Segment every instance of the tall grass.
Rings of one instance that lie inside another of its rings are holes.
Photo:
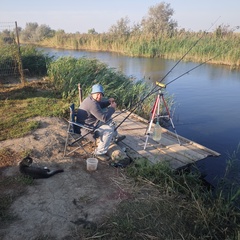
[[[150,181],[161,191],[163,191],[168,194],[166,195],[183,194],[183,199],[188,201],[188,208],[182,200],[179,201],[180,205],[179,211],[183,213],[182,217],[189,216],[189,219],[182,225],[183,229],[180,230],[180,232],[185,229],[188,237],[185,239],[237,239],[240,229],[240,200],[239,181],[236,188],[236,181],[229,181],[227,175],[224,176],[216,187],[217,188],[206,188],[201,179],[201,175],[198,170],[187,172],[182,170],[177,172],[170,169],[166,164],[166,163],[154,165],[150,165],[149,162],[143,161],[144,162],[137,163],[128,171],[131,176],[137,178],[141,177]],[[232,155],[229,160],[228,166],[225,173],[227,173],[234,168],[232,164],[236,161],[236,155]]]
[[[220,37],[213,33],[208,33],[208,34],[201,32],[197,33],[187,32],[177,32],[171,37],[162,36],[155,39],[152,39],[147,36],[140,35],[116,36],[107,33],[93,35],[91,34],[66,34],[56,35],[52,38],[48,39],[41,43],[43,45],[52,47],[72,49],[81,49],[99,51],[108,51],[117,52],[131,56],[154,57],[162,57],[172,59],[180,59],[194,44],[197,41],[201,38],[201,40],[187,55],[184,59],[188,61],[193,61],[200,62],[213,59],[209,62],[228,65],[234,68],[240,68],[240,51],[239,47],[240,39],[240,34],[230,34]]]
[[[53,58],[40,51],[38,51],[35,47],[28,45],[24,46],[21,46],[21,57],[22,65],[23,69],[27,69],[28,74],[32,76],[41,76],[46,75],[47,71],[47,66],[53,59]],[[11,66],[15,66],[15,71],[17,71],[17,65],[16,61],[18,50],[18,46],[16,45],[8,45],[4,46],[0,46],[0,74],[6,76],[10,74],[9,70]]]
[[[239,197],[239,191],[233,192],[229,191],[222,194],[223,185],[219,185],[216,189],[212,189],[206,188],[201,179],[201,175],[197,170],[193,171],[188,171],[184,170],[174,171],[165,163],[160,163],[152,165],[147,160],[140,160],[127,168],[128,175],[135,180],[134,185],[136,189],[135,195],[132,198],[122,202],[116,212],[99,225],[97,229],[91,229],[77,232],[84,239],[100,238],[103,239],[167,239],[172,240],[176,239],[193,240],[201,239],[238,240],[240,230]],[[224,178],[221,182],[225,182]]]
[[[138,103],[151,91],[151,86],[142,81],[134,82],[128,77],[120,72],[116,71],[116,69],[110,68],[105,64],[95,59],[80,58],[78,59],[70,57],[64,57],[58,59],[50,64],[48,70],[48,75],[56,89],[57,90],[62,93],[62,97],[79,103],[78,94],[78,84],[80,83],[83,90],[84,98],[90,93],[92,85],[96,83],[102,84],[104,87],[106,97],[114,97],[118,104],[118,108],[123,109],[123,108],[128,109],[135,108]],[[154,95],[151,95],[147,100],[142,103],[141,112],[148,111],[150,104],[154,102]]]

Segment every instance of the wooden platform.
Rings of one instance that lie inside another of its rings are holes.
[[[119,134],[126,135],[126,139],[123,140],[121,144],[126,147],[128,155],[133,158],[147,158],[150,162],[155,163],[162,161],[167,161],[172,168],[176,169],[203,159],[209,156],[219,156],[220,154],[214,151],[192,141],[178,135],[181,145],[179,143],[176,134],[163,128],[161,141],[155,142],[150,136],[148,139],[148,143],[144,151],[144,146],[146,139],[145,133],[148,126],[148,121],[132,113],[129,118],[128,118],[122,123],[118,129]],[[125,112],[120,114],[116,111],[114,120],[117,126],[130,112]],[[153,123],[152,130],[153,130],[154,125]]]

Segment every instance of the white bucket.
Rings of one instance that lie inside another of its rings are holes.
[[[97,170],[98,160],[99,159],[93,158],[89,158],[86,160],[87,164],[87,170],[90,171],[96,171]]]

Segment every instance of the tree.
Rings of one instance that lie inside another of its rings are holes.
[[[52,37],[54,36],[54,32],[56,31],[53,30],[48,26],[44,24],[41,25],[36,28],[35,35],[36,41],[40,41],[46,38]]]
[[[174,31],[177,26],[177,22],[171,18],[174,12],[174,10],[169,6],[171,5],[164,2],[161,3],[149,8],[148,15],[142,19],[141,25],[144,34],[149,35],[153,37],[157,37],[161,35],[166,35],[171,36],[174,32]]]
[[[26,26],[24,30],[22,30],[21,35],[21,39],[22,37],[23,41],[30,41],[32,40],[35,33],[37,26],[38,28],[38,23],[26,23]]]
[[[136,35],[141,34],[141,25],[139,23],[135,23],[132,28],[131,30],[131,34],[132,34]]]
[[[233,34],[234,30],[234,29],[229,26],[231,25],[222,25],[224,24],[220,25],[215,29],[214,33],[217,38],[221,38],[225,36]]]
[[[130,29],[129,25],[130,21],[128,17],[126,16],[125,18],[121,18],[121,19],[117,21],[116,25],[112,25],[109,30],[110,35],[111,34],[118,35],[129,35],[130,33]]]
[[[25,29],[21,31],[21,37],[23,41],[27,41],[38,42],[46,38],[54,36],[55,32],[55,31],[50,28],[50,27],[44,24],[43,24],[39,26],[38,23],[26,23],[26,25]]]
[[[92,29],[90,29],[88,30],[88,34],[94,34],[92,35],[98,34],[93,27]]]
[[[9,44],[13,44],[15,41],[14,32],[7,29],[6,29],[1,32],[0,33],[0,39],[4,42],[2,43]]]

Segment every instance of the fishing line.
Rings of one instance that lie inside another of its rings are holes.
[[[219,20],[220,16],[219,16],[209,28],[203,32],[202,36],[193,43],[193,44],[187,51],[176,63],[164,76],[161,80],[157,81],[159,82],[162,82],[172,71],[186,56],[200,41],[206,34],[216,23]],[[154,90],[157,86],[156,86],[153,88],[153,92]]]
[[[157,92],[161,89],[166,87],[168,85],[185,75],[189,73],[199,67],[203,65],[212,60],[218,56],[222,54],[221,52],[213,57],[201,63],[177,77],[166,84],[163,84],[159,83],[153,88],[151,92],[150,92],[138,102],[134,105],[136,105],[122,121],[115,127],[115,131],[119,128],[126,119],[135,111],[139,104],[144,102],[144,100],[153,94]],[[89,131],[89,132],[82,136],[74,140],[70,145],[72,145],[77,142],[81,139],[94,132],[97,129],[93,128],[95,129]],[[106,123],[108,123],[121,114],[127,111],[128,110],[123,110],[125,111],[122,111],[118,114],[113,117],[114,118],[109,119]],[[157,89],[153,89],[157,87]]]
[[[197,68],[216,57],[216,56],[204,62],[193,68],[182,74],[168,83],[164,85],[163,83],[162,87],[160,84],[172,71],[184,58],[199,42],[204,36],[216,23],[220,17],[218,17],[215,21],[207,30],[203,32],[202,36],[196,41],[195,42],[188,50],[176,63],[164,76],[161,80],[157,81],[160,83],[154,87],[153,88],[149,93],[135,104],[136,105],[124,119],[115,127],[115,132],[122,124],[136,109],[139,105],[140,104],[144,102],[144,100],[153,94],[158,91],[162,88],[166,88],[167,85],[175,81],[186,74],[187,74]],[[118,116],[124,112],[128,111],[127,110],[123,110],[125,111],[122,111],[111,119],[106,122],[107,123]],[[96,130],[92,130],[80,138],[87,136],[89,134],[94,132]],[[72,144],[78,141],[78,139],[76,139]],[[156,89],[157,87],[157,91]]]
[[[206,31],[204,31],[201,37],[195,41],[191,47],[188,50],[176,63],[164,76],[161,80],[158,81],[160,84],[172,71],[184,58],[200,41],[205,35],[216,23],[219,20],[220,16],[219,16]],[[154,86],[152,90],[142,99],[137,102],[135,107],[131,110],[130,111],[130,112],[120,123],[115,129],[116,130],[131,114],[135,111],[139,104],[143,103],[143,101],[154,93],[158,91],[159,91],[160,87],[159,89],[157,85],[155,86]],[[114,118],[118,116],[124,112],[121,112],[120,113],[114,116]],[[190,72],[191,71],[189,71],[184,74],[180,75],[182,76]],[[158,89],[155,91],[156,87]],[[202,65],[201,63],[200,67]],[[194,67],[193,71],[195,69]],[[126,111],[128,110],[123,111],[125,112]]]
[[[157,92],[161,89],[166,87],[168,85],[185,75],[191,72],[201,66],[212,60],[223,53],[224,52],[221,52],[213,57],[201,63],[185,72],[177,77],[166,84],[158,83],[148,94],[135,104],[136,105],[122,121],[115,127],[115,131],[119,128],[126,119],[135,111],[139,104],[144,102],[144,100],[153,94]],[[77,142],[81,139],[94,132],[96,130],[94,127],[94,129],[90,131],[84,135],[78,138],[69,145],[72,145]],[[107,121],[106,123],[108,123],[121,114],[129,110],[123,110],[112,118]],[[224,53],[227,53],[230,49],[229,47],[228,50]],[[157,86],[157,89],[153,89],[156,88]]]
[[[154,87],[150,93],[149,93],[142,99],[137,103],[136,104],[136,105],[130,112],[118,125],[115,129],[116,131],[120,125],[133,113],[138,106],[138,104],[142,103],[143,101],[151,95],[159,91],[160,89],[165,88],[166,88],[166,86],[180,78],[185,75],[191,72],[197,68],[203,65],[212,60],[223,53],[220,53],[205,61],[190,69],[184,73],[167,83],[168,84],[157,83],[155,87]],[[125,110],[119,113],[119,114],[114,116],[113,118],[117,117],[118,116],[128,110]],[[228,52],[230,50],[229,48]]]
[[[206,34],[216,23],[219,20],[220,16],[215,20],[215,21],[208,29],[204,31],[201,37],[194,43],[193,44],[189,49],[177,62],[167,73],[159,82],[162,82],[172,71],[184,58],[199,42]]]
[[[222,54],[223,53],[220,53],[211,58],[203,62],[189,70],[182,74],[177,77],[169,82],[164,85],[166,86],[170,84],[178,79],[194,70],[199,67],[212,60],[218,56]]]

